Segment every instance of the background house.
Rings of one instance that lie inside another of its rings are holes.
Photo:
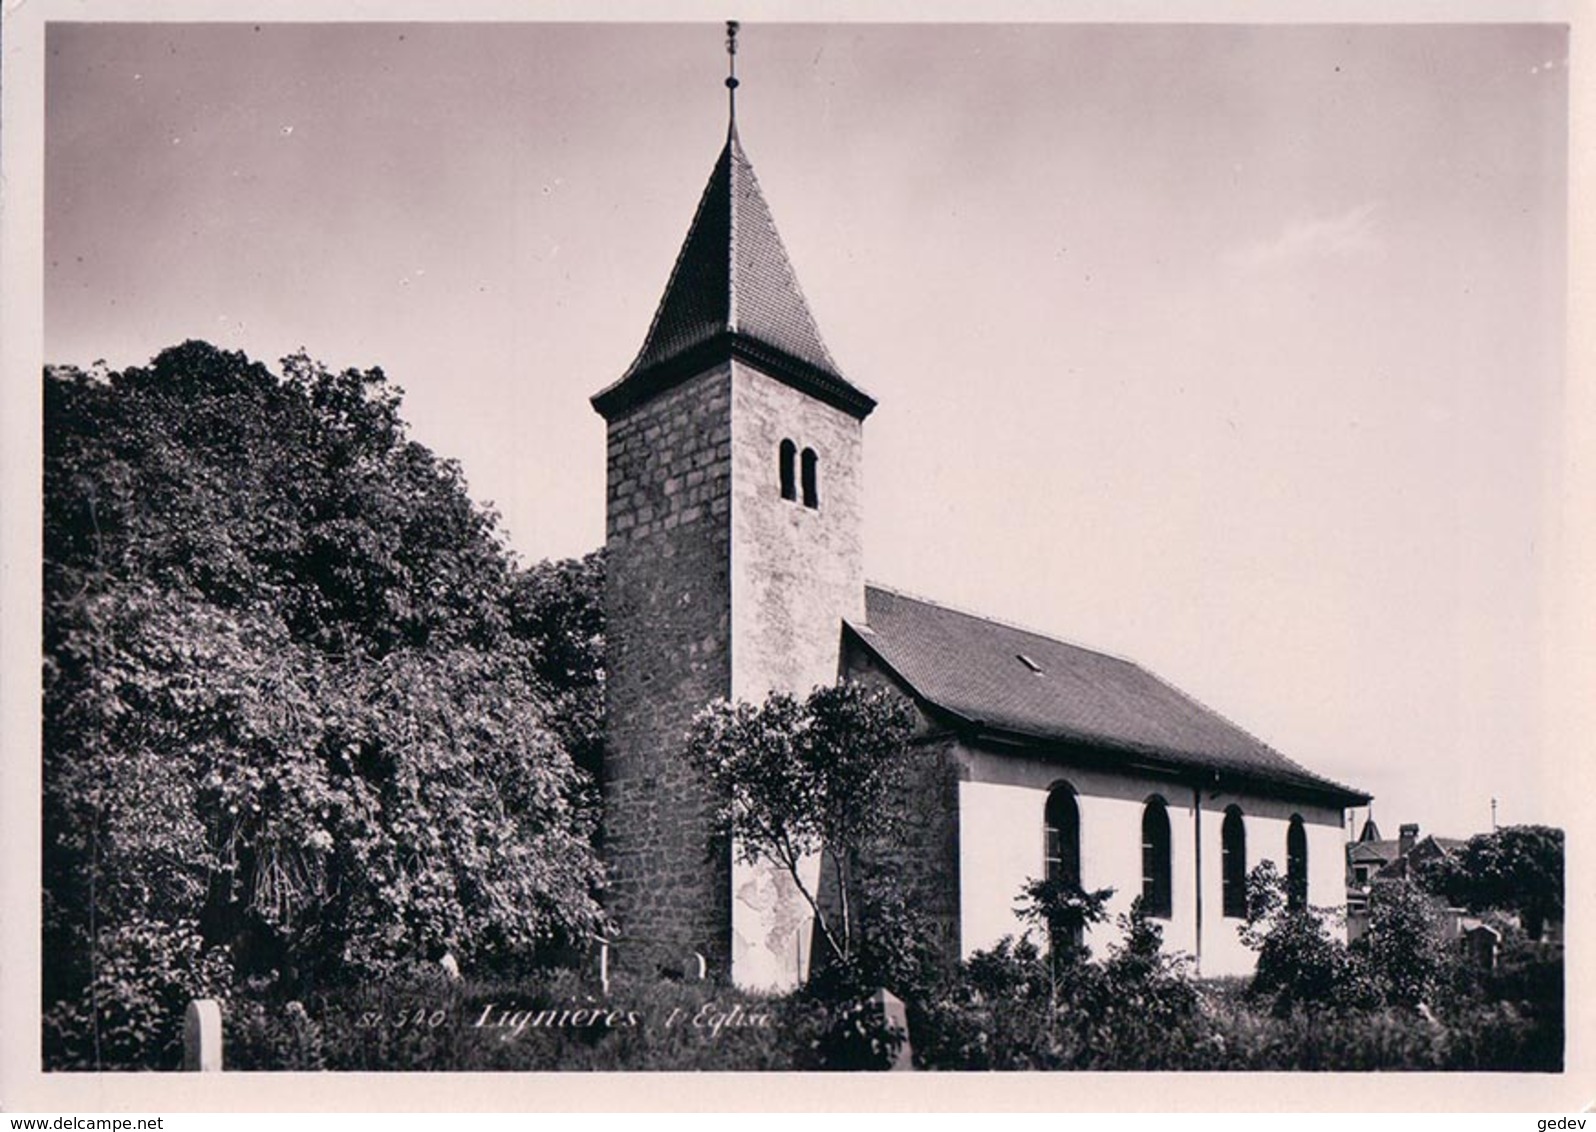
[[[1365,821],[1357,840],[1346,844],[1346,893],[1347,937],[1349,942],[1363,934],[1368,922],[1369,896],[1374,884],[1411,878],[1425,862],[1454,853],[1466,845],[1466,839],[1426,835],[1421,838],[1418,823],[1405,823],[1400,826],[1397,840],[1383,839],[1371,815]],[[1457,935],[1468,927],[1478,926],[1478,920],[1465,925],[1458,910],[1450,910],[1449,934]]]

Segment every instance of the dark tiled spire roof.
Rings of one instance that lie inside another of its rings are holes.
[[[596,410],[608,417],[730,356],[738,356],[785,382],[862,418],[874,408],[874,400],[844,379],[819,334],[750,163],[733,127],[712,173],[641,350],[623,378],[592,398]]]
[[[1249,783],[1342,806],[1368,803],[1368,794],[1314,774],[1132,662],[872,585],[866,588],[866,624],[852,626],[858,640],[926,702],[996,740],[1049,750],[1064,747],[1097,755],[1111,765],[1142,762],[1211,781],[1215,779]]]

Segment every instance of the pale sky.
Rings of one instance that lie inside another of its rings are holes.
[[[1378,823],[1462,836],[1488,828],[1493,795],[1503,822],[1573,822],[1567,765],[1547,746],[1544,693],[1564,374],[1568,40],[1560,26],[792,26],[745,22],[739,51],[739,130],[827,344],[846,375],[881,401],[865,425],[867,570],[871,579],[1135,659],[1315,771],[1374,793]],[[332,366],[381,366],[400,387],[416,438],[463,465],[474,496],[495,504],[522,559],[581,554],[603,542],[604,429],[586,398],[621,375],[640,344],[726,130],[720,25],[262,25],[54,25],[48,42],[44,356],[55,363],[133,365],[190,336],[274,362],[299,347]]]

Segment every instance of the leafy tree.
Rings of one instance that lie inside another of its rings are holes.
[[[1353,957],[1361,962],[1380,997],[1389,1004],[1403,1006],[1434,1003],[1457,982],[1459,960],[1456,945],[1445,934],[1444,909],[1435,898],[1409,879],[1377,881],[1370,890],[1368,923],[1364,933],[1349,947]]]
[[[871,839],[892,839],[902,827],[900,794],[914,721],[911,705],[895,692],[846,682],[817,689],[805,700],[774,692],[760,705],[719,701],[707,707],[693,720],[686,757],[706,779],[718,800],[721,827],[733,833],[738,854],[745,862],[771,860],[784,869],[811,910],[832,958],[848,965],[856,959],[856,858]],[[803,877],[800,865],[821,852],[832,870],[841,907],[834,918]]]
[[[578,559],[541,562],[514,576],[510,598],[511,627],[516,636],[536,643],[534,671],[551,693],[547,719],[577,764],[597,780],[601,770],[604,731],[605,553],[602,548]]]
[[[174,1061],[182,998],[250,979],[289,993],[452,951],[464,964],[512,966],[597,925],[599,868],[589,843],[591,816],[577,804],[584,778],[545,719],[550,690],[539,666],[552,652],[514,619],[514,563],[496,536],[494,517],[470,502],[459,467],[407,438],[397,393],[378,370],[330,372],[302,355],[285,360],[281,377],[243,356],[191,341],[123,373],[45,373],[43,810],[46,1051],[50,1066],[162,1065]]]
[[[1548,920],[1561,920],[1564,909],[1564,835],[1561,829],[1537,825],[1507,826],[1490,833],[1473,836],[1458,852],[1427,860],[1419,875],[1420,884],[1450,902],[1476,912],[1497,909],[1518,913],[1530,938],[1539,939]]]

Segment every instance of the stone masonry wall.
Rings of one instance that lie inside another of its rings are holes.
[[[612,874],[607,904],[622,932],[616,961],[639,970],[688,964],[694,950],[704,953],[712,972],[729,969],[730,862],[725,851],[709,856],[709,798],[682,756],[682,740],[696,710],[731,691],[731,373],[724,364],[639,405],[608,425],[607,731],[603,789],[605,854]]]
[[[909,907],[927,920],[938,955],[951,966],[960,959],[959,781],[962,773],[957,739],[938,727],[923,711],[917,711],[918,722],[901,795],[903,826],[899,837],[873,846],[862,866],[875,876],[888,879],[900,888]],[[854,647],[844,654],[845,671],[850,680],[891,688],[908,699],[908,690],[864,649]]]
[[[909,769],[904,786],[904,825],[899,838],[877,845],[868,866],[880,875],[892,877],[900,887],[910,909],[926,919],[938,954],[950,965],[960,959],[959,780],[958,743],[946,736],[915,744],[910,753]]]

